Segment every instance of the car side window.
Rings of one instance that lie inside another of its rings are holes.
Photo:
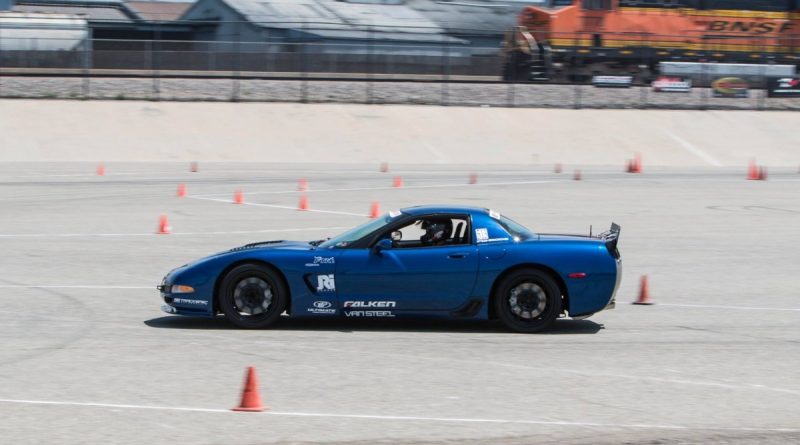
[[[399,231],[401,234],[401,240],[418,240],[425,234],[425,230],[421,228],[421,220],[417,220],[412,223],[400,228]]]
[[[471,244],[469,224],[469,217],[460,215],[431,215],[417,218],[399,228],[395,228],[381,237],[392,239],[394,248],[420,248]]]

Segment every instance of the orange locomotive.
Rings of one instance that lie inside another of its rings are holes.
[[[546,5],[525,7],[520,14],[517,27],[507,33],[504,45],[506,57],[503,75],[505,80],[545,81],[555,77],[581,81],[595,74],[622,74],[639,76],[646,81],[657,73],[659,61],[762,63],[797,64],[800,47],[800,0],[548,0]]]

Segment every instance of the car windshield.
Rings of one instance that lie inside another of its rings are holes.
[[[335,237],[329,239],[319,245],[320,248],[345,247],[351,243],[358,240],[371,233],[383,226],[393,221],[402,214],[399,212],[392,212],[365,223]]]
[[[525,240],[533,238],[535,234],[523,226],[507,217],[501,215],[496,219],[501,226],[513,237],[520,240]]]

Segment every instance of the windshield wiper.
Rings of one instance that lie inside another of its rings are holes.
[[[326,238],[326,239],[311,241],[309,243],[310,245],[315,247],[318,246],[329,239],[331,238]]]

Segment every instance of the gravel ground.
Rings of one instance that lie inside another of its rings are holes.
[[[189,101],[228,101],[233,99],[241,101],[403,104],[569,108],[645,108],[688,109],[747,109],[792,110],[800,109],[800,98],[767,98],[763,90],[752,90],[748,99],[713,98],[707,88],[696,88],[690,93],[654,93],[649,88],[637,87],[626,89],[603,89],[585,85],[390,82],[334,81],[299,81],[246,79],[242,80],[220,79],[64,78],[28,77],[0,77],[0,97],[19,98],[184,100]]]

